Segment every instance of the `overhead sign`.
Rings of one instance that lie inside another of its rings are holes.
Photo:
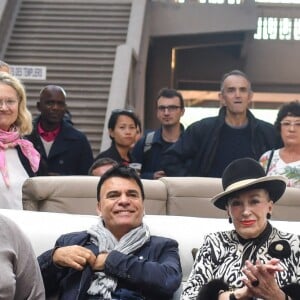
[[[20,79],[31,80],[46,80],[46,76],[47,70],[45,66],[36,66],[18,65],[10,65],[10,73],[14,76]]]

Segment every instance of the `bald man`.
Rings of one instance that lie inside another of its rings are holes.
[[[55,85],[48,85],[41,90],[40,95],[40,99],[37,103],[37,108],[41,114],[34,122],[34,131],[27,137],[34,145],[36,149],[40,152],[44,169],[44,175],[87,175],[89,168],[93,162],[93,154],[89,143],[85,135],[76,129],[68,122],[64,118],[67,106],[66,103],[66,93],[62,87]]]

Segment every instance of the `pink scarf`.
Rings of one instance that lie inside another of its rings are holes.
[[[8,188],[10,184],[6,163],[5,154],[5,150],[9,148],[14,148],[18,145],[20,146],[21,150],[25,157],[29,160],[31,168],[35,173],[38,169],[40,160],[40,156],[39,152],[35,149],[30,141],[20,138],[20,135],[16,128],[13,129],[13,131],[4,131],[0,129],[0,171],[2,175],[4,182]]]

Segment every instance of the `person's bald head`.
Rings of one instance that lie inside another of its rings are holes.
[[[63,96],[66,101],[66,93],[64,89],[60,86],[56,85],[46,85],[40,92],[40,101],[42,101],[50,95],[52,96],[55,95],[59,95]]]
[[[64,116],[66,109],[66,93],[64,89],[60,86],[54,85],[48,85],[40,91],[40,100],[37,104],[37,108],[40,112],[42,121],[44,126],[54,126],[54,128],[59,124],[60,124]]]

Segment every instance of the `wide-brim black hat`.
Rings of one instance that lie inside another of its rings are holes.
[[[226,210],[227,201],[230,196],[235,193],[242,190],[260,188],[265,189],[269,192],[270,198],[274,203],[279,200],[285,191],[287,182],[287,179],[283,176],[266,176],[265,172],[262,166],[256,160],[249,158],[242,158],[234,161],[229,164],[224,171],[222,177],[222,183],[224,192],[220,193],[211,199],[212,203],[217,207],[223,210]]]

